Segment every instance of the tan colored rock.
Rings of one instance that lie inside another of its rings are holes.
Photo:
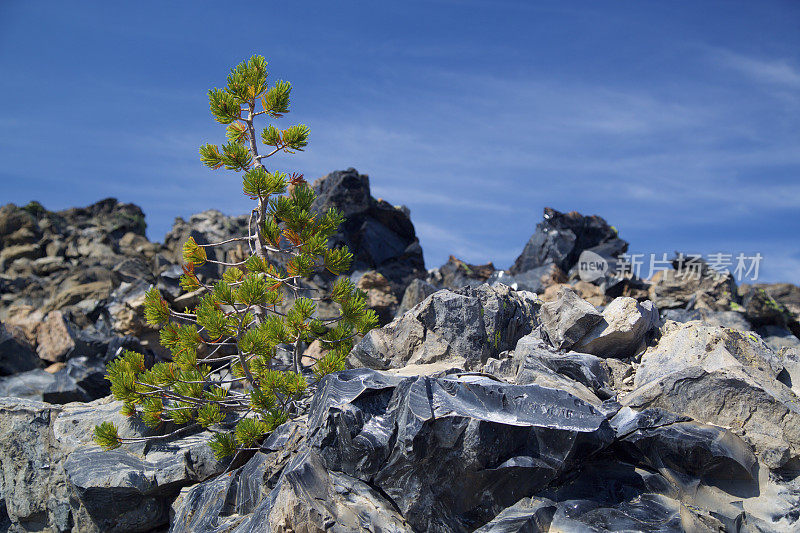
[[[37,333],[39,328],[44,320],[44,315],[42,311],[28,305],[16,305],[9,308],[7,317],[4,323],[8,326],[12,326],[19,329],[25,339],[31,346],[35,347],[37,343]]]
[[[312,366],[324,355],[322,349],[322,343],[317,339],[312,342],[305,351],[301,360],[301,363],[306,367]]]
[[[55,362],[57,363],[53,363],[45,368],[44,371],[50,373],[50,374],[54,374],[59,371],[66,367],[66,364],[63,362]]]
[[[0,251],[0,269],[4,268],[15,260],[23,258],[28,259],[36,259],[43,256],[43,252],[40,245],[37,242],[32,244],[24,244],[8,246]]]
[[[388,323],[393,317],[399,303],[397,298],[394,294],[390,283],[383,275],[376,271],[369,271],[363,274],[356,285],[358,289],[363,290],[367,296],[367,306],[375,311],[378,315],[382,324]]]
[[[695,309],[708,309],[718,311],[731,310],[731,303],[735,301],[737,290],[733,278],[730,274],[724,275],[716,275],[712,272],[705,271],[699,278],[692,273],[682,272],[675,270],[663,270],[655,273],[650,281],[649,298],[656,304],[659,309],[682,308],[693,300]]]
[[[51,311],[46,317],[37,331],[37,352],[40,358],[46,361],[52,362],[56,362],[64,360],[65,356],[73,350],[76,346],[71,328],[60,311]]]
[[[543,301],[548,302],[556,300],[560,291],[564,287],[568,287],[577,292],[580,297],[596,307],[605,304],[605,295],[600,287],[584,281],[579,281],[573,284],[558,282],[547,286],[541,297]]]
[[[68,306],[76,304],[84,300],[100,300],[108,297],[113,289],[111,280],[101,280],[70,287],[57,293],[55,297],[44,307],[48,310],[56,310]]]

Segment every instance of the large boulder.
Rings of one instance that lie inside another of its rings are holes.
[[[560,289],[556,299],[542,304],[541,309],[542,330],[546,335],[551,345],[558,349],[569,349],[581,340],[603,320],[603,315],[593,306],[579,297],[575,291],[568,286],[564,286]]]
[[[642,356],[635,380],[636,386],[641,386],[651,381],[660,379],[669,374],[693,366],[699,366],[709,371],[734,366],[746,366],[765,374],[771,379],[776,379],[784,368],[779,356],[769,348],[763,340],[756,334],[718,327],[702,325],[698,322],[678,323],[669,321],[661,329],[661,336],[657,344],[647,349]]]
[[[346,219],[337,232],[329,241],[333,246],[346,245],[354,255],[351,271],[376,270],[392,283],[398,298],[412,279],[425,277],[424,261],[421,248],[408,212],[407,208],[394,206],[383,200],[372,198],[370,190],[369,177],[350,168],[343,171],[335,171],[315,181],[312,185],[318,197],[312,206],[313,210],[322,213],[333,207],[341,211]]]
[[[544,209],[544,220],[537,225],[535,232],[526,245],[522,253],[515,261],[510,270],[511,275],[516,275],[549,264],[554,264],[567,273],[577,262],[582,252],[588,250],[604,257],[614,258],[627,251],[628,243],[618,237],[617,231],[603,219],[597,216],[584,216],[576,212],[562,213],[549,207]]]
[[[199,482],[224,470],[226,464],[216,460],[207,444],[211,434],[190,429],[169,441],[133,442],[111,452],[101,451],[92,441],[93,428],[99,421],[108,420],[118,425],[122,437],[154,436],[159,434],[143,426],[137,419],[124,417],[119,412],[122,403],[104,399],[86,404],[73,403],[62,406],[15,398],[0,398],[0,466],[3,476],[0,484],[12,530],[39,531],[150,531],[168,523],[170,505],[182,486]],[[175,429],[165,425],[158,430],[166,433]]]
[[[647,341],[647,336],[659,325],[659,313],[651,301],[639,302],[629,297],[617,297],[602,311],[602,319],[583,337],[573,346],[574,350],[603,357],[627,358],[632,356],[644,348]]]
[[[328,469],[345,473],[379,488],[392,501],[415,530],[460,531],[473,529],[491,519],[498,509],[511,505],[521,497],[533,494],[547,483],[609,445],[613,434],[604,416],[592,406],[565,392],[536,385],[514,386],[483,377],[442,378],[414,377],[392,379],[370,370],[354,370],[327,377],[315,399],[309,417],[309,444],[320,456]]]
[[[248,463],[230,473],[184,490],[174,506],[173,532],[350,531],[526,532],[531,531],[787,531],[796,526],[800,496],[792,485],[766,473],[747,443],[723,427],[697,421],[685,415],[654,408],[642,410],[587,401],[557,386],[513,385],[481,375],[407,376],[356,368],[324,377],[306,418],[288,422],[269,437]]]
[[[729,428],[754,448],[759,459],[770,469],[797,469],[800,465],[800,404],[796,395],[786,386],[765,373],[744,365],[732,365],[719,368],[704,368],[700,366],[689,366],[648,381],[623,398],[622,404],[637,409],[656,407],[678,413],[686,414],[701,422]]]
[[[483,365],[487,359],[514,347],[518,339],[530,332],[537,323],[538,304],[531,293],[514,291],[503,285],[488,286],[484,284],[476,288],[465,287],[458,290],[441,290],[426,298],[423,302],[382,328],[370,331],[354,348],[348,357],[350,365],[382,369],[402,367],[409,364],[431,363],[450,360],[457,366],[476,369]]]
[[[706,309],[714,311],[727,311],[737,307],[739,299],[735,281],[731,272],[724,273],[717,272],[702,260],[690,258],[681,254],[671,261],[673,269],[657,271],[650,280],[649,297],[660,310],[677,308],[694,309]]]

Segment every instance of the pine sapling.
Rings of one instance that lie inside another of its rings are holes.
[[[183,246],[184,273],[179,283],[184,291],[203,293],[194,310],[173,311],[155,287],[146,293],[145,316],[148,323],[159,328],[161,344],[171,352],[171,360],[146,367],[144,355],[128,350],[106,366],[113,396],[123,402],[122,412],[155,429],[165,424],[179,428],[166,435],[123,439],[114,423],[103,422],[95,428],[94,441],[108,450],[127,442],[162,439],[186,430],[188,426],[206,428],[214,433],[210,444],[217,458],[233,456],[242,450],[256,449],[266,435],[298,412],[298,401],[326,374],[343,369],[345,358],[357,339],[379,323],[376,314],[366,307],[365,296],[347,277],[339,277],[326,294],[302,282],[323,268],[336,276],[348,270],[353,256],[345,247],[333,248],[327,243],[344,219],[335,208],[319,214],[311,210],[316,194],[301,175],[267,170],[262,161],[277,154],[301,151],[308,145],[309,129],[303,124],[280,129],[270,123],[256,136],[256,118],[278,119],[289,112],[292,84],[279,80],[269,87],[265,59],[257,55],[231,69],[225,88],[208,91],[211,111],[217,122],[226,125],[227,144],[200,146],[200,160],[211,169],[225,169],[241,173],[243,193],[254,202],[247,234],[216,243],[200,244],[190,237]],[[249,254],[246,260],[231,263],[209,259],[208,249],[234,242],[246,244]],[[318,338],[324,354],[308,369],[302,363],[302,347]],[[225,269],[220,280],[209,280],[197,274],[197,269],[209,262]],[[337,304],[338,316],[321,320],[317,315],[317,303],[324,300]],[[290,349],[291,365],[287,369],[278,356],[278,349]],[[259,139],[266,149],[260,152]]]

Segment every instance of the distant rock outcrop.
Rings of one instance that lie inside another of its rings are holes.
[[[550,210],[510,272],[455,259],[427,273],[408,210],[371,197],[368,178],[351,169],[332,173],[314,183],[319,196],[315,209],[340,208],[349,219],[333,239],[352,248],[355,258],[351,276],[385,325],[368,333],[348,355],[349,369],[326,376],[299,401],[296,415],[231,464],[215,459],[208,444],[213,432],[190,425],[168,439],[130,443],[106,453],[91,442],[92,429],[99,420],[114,421],[124,437],[162,436],[178,429],[166,421],[154,430],[119,412],[121,404],[109,398],[104,366],[124,348],[145,353],[147,366],[159,357],[156,333],[141,318],[145,290],[154,284],[174,307],[192,306],[200,293],[183,295],[178,286],[182,241],[218,242],[247,232],[248,217],[206,211],[175,222],[163,245],[147,241],[139,207],[108,199],[85,208],[51,212],[36,204],[0,207],[0,503],[0,531],[254,532],[267,531],[519,532],[596,531],[796,531],[800,529],[800,326],[800,287],[783,283],[736,287],[732,277],[701,265],[699,278],[684,275],[676,265],[647,281],[631,276],[582,279],[575,262],[587,250],[612,260],[628,246],[603,219]],[[247,255],[240,243],[229,243],[216,258],[232,263]],[[323,273],[308,282],[322,289],[332,280]],[[304,352],[307,358],[320,354],[314,343]],[[211,264],[202,275],[220,275]]]

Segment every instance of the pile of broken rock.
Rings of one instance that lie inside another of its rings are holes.
[[[347,370],[325,377],[309,401],[308,413],[277,428],[254,454],[234,466],[214,459],[206,432],[187,432],[175,438],[103,452],[91,442],[92,427],[100,418],[117,422],[124,436],[159,434],[121,415],[101,378],[104,365],[122,347],[134,347],[160,358],[153,333],[140,321],[141,293],[152,283],[176,306],[189,305],[192,297],[177,292],[178,252],[184,238],[219,241],[238,231],[247,220],[210,211],[177,222],[163,244],[147,242],[139,209],[110,201],[52,214],[35,205],[0,208],[1,315],[0,378],[0,526],[15,531],[437,531],[441,532],[620,531],[797,531],[800,527],[800,358],[797,341],[800,288],[787,284],[737,287],[729,276],[686,279],[669,270],[650,280],[580,282],[574,265],[584,249],[615,257],[628,247],[602,219],[550,210],[509,272],[454,259],[428,273],[407,211],[371,197],[367,177],[349,169],[317,181],[320,210],[336,204],[350,219],[336,238],[353,249],[357,258],[352,274],[386,324],[368,334],[350,353]],[[228,260],[244,253],[233,246],[225,251]]]

